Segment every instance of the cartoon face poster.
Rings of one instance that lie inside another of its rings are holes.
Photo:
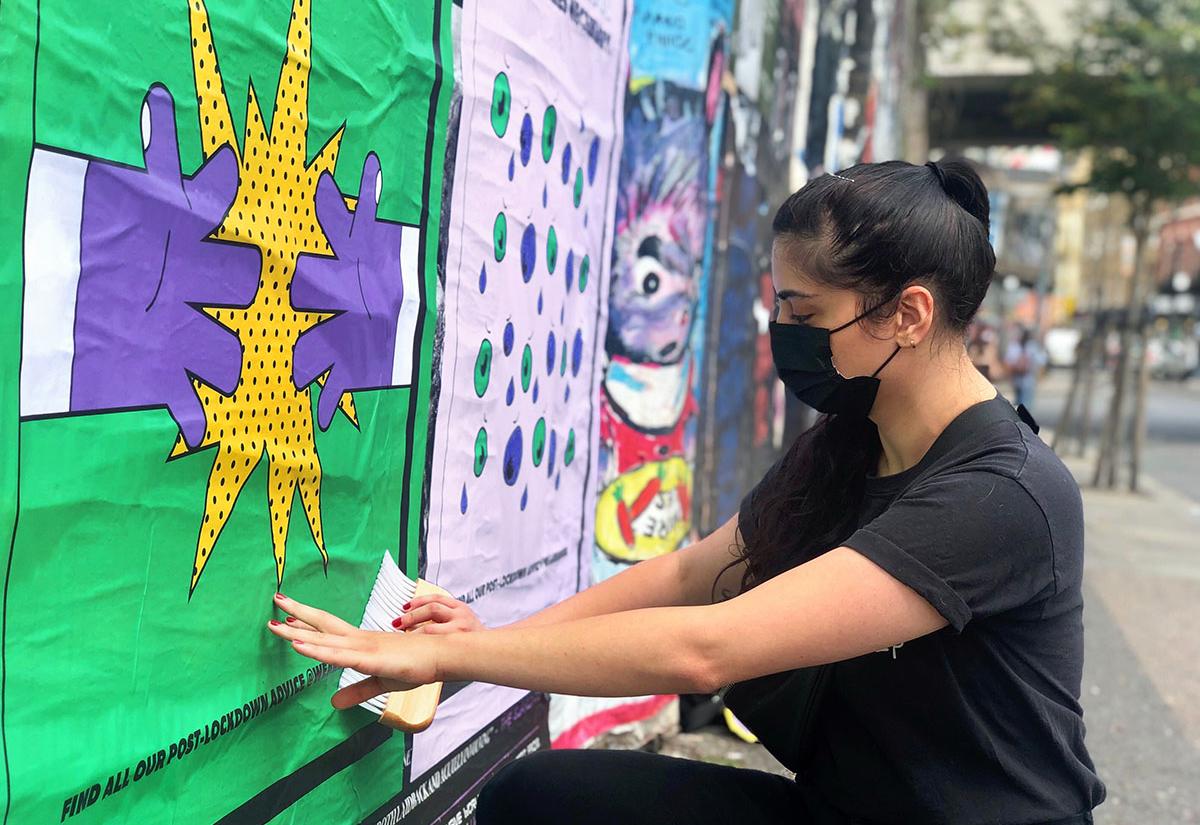
[[[11,0],[0,7],[0,234],[0,537],[3,541],[3,729],[7,822],[362,821],[402,787],[407,740],[362,713],[331,714],[329,672],[266,638],[276,589],[357,619],[387,548],[414,574],[426,458],[442,164],[451,54],[448,2],[339,4],[328,0],[204,0],[77,4],[59,0]]]

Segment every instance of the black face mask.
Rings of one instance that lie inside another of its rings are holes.
[[[864,419],[872,408],[880,383],[877,376],[901,350],[900,345],[871,376],[844,378],[833,365],[830,336],[855,324],[876,310],[877,306],[833,330],[794,324],[770,323],[771,349],[778,375],[787,388],[802,402],[820,412]]]

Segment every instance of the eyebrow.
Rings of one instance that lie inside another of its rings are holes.
[[[818,297],[812,294],[804,293],[796,290],[787,289],[776,291],[776,298],[782,300],[789,300],[794,298],[799,299],[809,299]]]

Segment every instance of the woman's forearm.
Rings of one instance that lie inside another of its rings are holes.
[[[635,564],[606,580],[593,585],[560,602],[551,605],[536,613],[498,629],[511,630],[538,627],[613,613],[644,608],[678,605],[681,600],[681,581],[676,556],[672,553]]]
[[[704,651],[713,649],[706,639],[709,606],[684,606],[626,610],[539,626],[510,627],[436,637],[438,679],[443,681],[474,680],[531,690],[589,696],[636,696],[660,693],[695,693],[713,690],[712,663],[707,661]]]
[[[722,589],[728,594],[738,592],[744,566],[729,570],[724,569],[736,557],[732,550],[736,542],[737,519],[735,515],[715,531],[696,543],[656,558],[640,562],[613,576],[539,612],[503,627],[508,629],[527,628],[618,612],[645,608],[711,604],[715,580],[720,576]]]

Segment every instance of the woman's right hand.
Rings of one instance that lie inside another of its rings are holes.
[[[437,635],[459,632],[470,632],[488,629],[465,603],[452,597],[440,594],[431,594],[412,598],[404,613],[393,621],[393,626],[408,633]]]

